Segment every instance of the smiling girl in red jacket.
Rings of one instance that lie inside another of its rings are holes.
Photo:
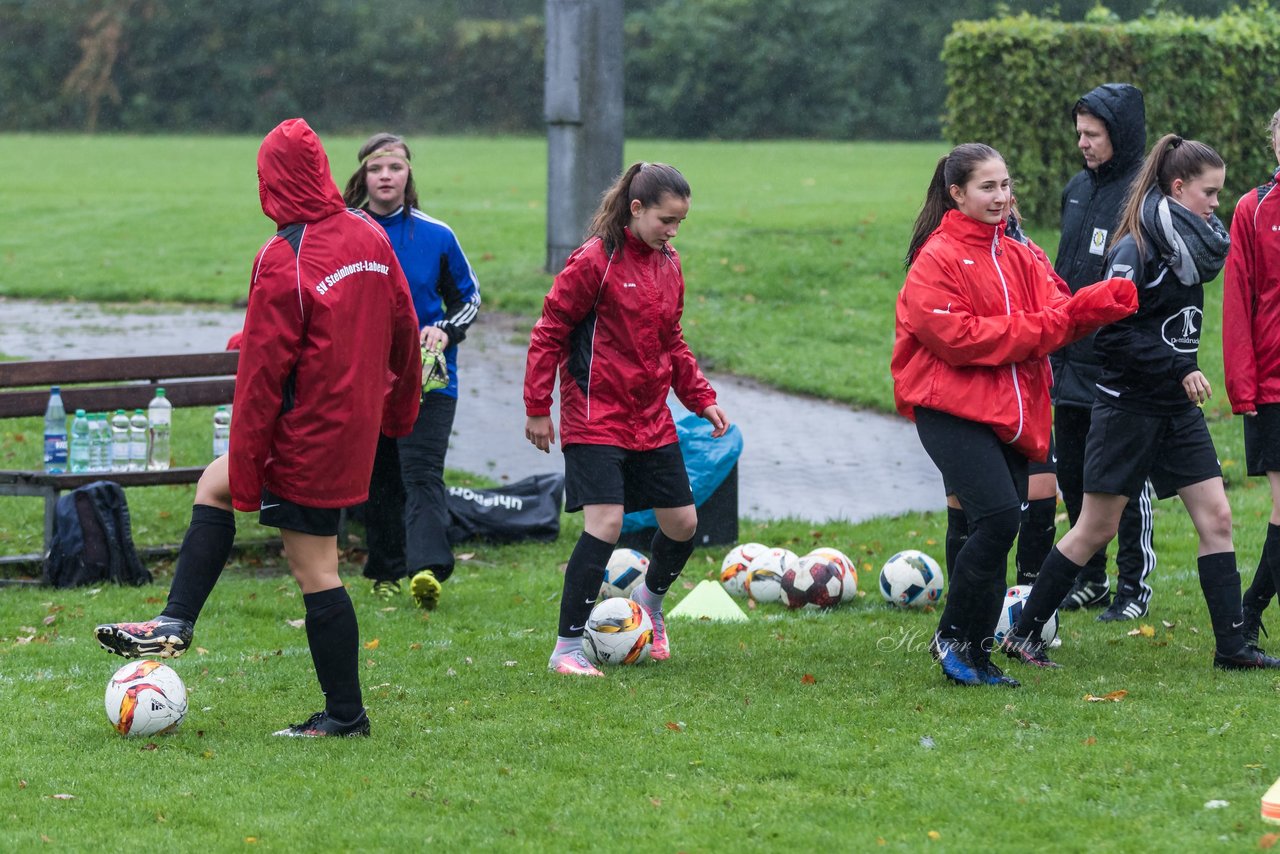
[[[930,648],[946,677],[956,684],[1018,686],[989,660],[992,640],[1005,590],[1005,568],[1027,495],[1028,461],[1046,459],[1051,428],[1048,354],[1098,327],[1132,313],[1138,303],[1132,283],[1122,280],[1103,281],[1067,297],[1056,288],[1044,265],[1028,247],[1004,235],[1010,200],[1010,179],[1003,157],[988,145],[973,143],[958,146],[939,160],[907,252],[908,274],[897,301],[895,341],[891,364],[897,409],[916,423],[920,441],[965,509],[971,533],[957,554],[946,604]]]
[[[602,676],[581,651],[585,623],[599,592],[605,568],[619,537],[624,513],[653,508],[658,524],[646,579],[631,595],[650,614],[655,628],[651,656],[658,661],[670,656],[662,610],[663,597],[691,555],[697,518],[689,481],[666,397],[672,388],[683,405],[712,423],[714,437],[722,436],[730,424],[683,337],[680,323],[683,307],[684,283],[678,254],[670,244],[689,210],[690,187],[679,171],[662,163],[633,163],[604,195],[589,228],[590,238],[571,255],[545,299],[542,315],[532,330],[525,377],[526,439],[545,453],[556,438],[550,415],[553,390],[559,373],[561,436],[566,469],[566,511],[584,511],[584,529],[566,567],[556,644],[548,668],[563,674]]]
[[[1244,195],[1236,206],[1230,230],[1231,243],[1224,273],[1223,318],[1223,348],[1226,390],[1234,413],[1244,415],[1244,432],[1247,473],[1251,476],[1265,475],[1269,481],[1273,504],[1260,561],[1253,582],[1242,598],[1245,642],[1257,646],[1262,614],[1275,593],[1280,575],[1280,336],[1276,332],[1280,325],[1280,170],[1276,171],[1271,180]],[[1269,124],[1270,141],[1276,158],[1280,163],[1280,111],[1275,112]]]

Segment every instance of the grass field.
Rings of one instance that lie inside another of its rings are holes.
[[[364,686],[376,737],[361,743],[280,744],[266,734],[319,708],[304,637],[287,622],[303,616],[295,586],[270,556],[249,555],[218,586],[197,632],[197,650],[175,663],[191,691],[191,715],[178,734],[150,742],[117,739],[101,714],[101,688],[120,661],[98,651],[89,634],[96,621],[149,617],[164,599],[167,567],[152,588],[57,591],[0,586],[0,700],[12,712],[0,738],[0,849],[17,850],[45,842],[76,851],[119,841],[222,850],[399,850],[429,844],[453,849],[574,851],[613,845],[675,851],[800,850],[1233,850],[1267,843],[1257,798],[1280,773],[1280,743],[1271,720],[1280,678],[1212,672],[1212,637],[1196,578],[1194,533],[1177,502],[1162,502],[1155,525],[1159,559],[1149,637],[1078,614],[1064,615],[1063,670],[1042,675],[1010,667],[1026,683],[1017,692],[949,688],[923,650],[937,614],[897,612],[879,603],[875,570],[895,550],[914,546],[941,556],[942,518],[928,515],[819,526],[784,520],[743,522],[742,537],[803,552],[819,542],[843,548],[859,562],[865,598],[827,615],[758,608],[743,625],[672,624],[675,659],[585,683],[546,675],[563,563],[580,529],[569,515],[556,545],[470,546],[440,610],[425,616],[404,599],[390,610],[346,567],[362,627]],[[684,169],[694,188],[693,208],[679,240],[689,285],[686,333],[703,362],[783,387],[886,410],[891,406],[887,367],[900,254],[939,146],[636,142],[627,157],[668,160]],[[252,139],[0,136],[0,159],[41,164],[9,176],[22,205],[0,211],[0,295],[84,299],[229,301],[244,295],[250,258],[272,229],[256,207]],[[424,207],[455,226],[480,275],[487,307],[532,315],[549,281],[542,273],[544,146],[532,140],[447,139],[414,141]],[[1207,410],[1227,475],[1244,575],[1251,577],[1270,505],[1264,485],[1244,479],[1239,429],[1222,402],[1217,290],[1210,291],[1201,363],[1220,393]],[[187,521],[190,489],[131,491],[138,542],[177,542]],[[0,501],[0,554],[32,550],[38,540],[39,501]],[[0,467],[36,465],[39,422],[0,424]],[[207,449],[206,413],[176,412],[175,460],[198,463]],[[718,567],[722,550],[700,550],[673,596]],[[326,139],[344,180],[358,140]],[[835,473],[817,488],[858,489]],[[245,515],[240,530],[251,540],[263,535]],[[1053,253],[1054,232],[1032,232]],[[1085,700],[1126,690],[1119,702]]]

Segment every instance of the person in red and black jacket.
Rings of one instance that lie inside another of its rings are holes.
[[[666,397],[672,388],[683,405],[712,423],[714,437],[722,436],[730,424],[683,337],[680,321],[684,303],[684,283],[678,254],[670,244],[689,210],[690,186],[677,169],[661,163],[633,163],[604,195],[589,229],[590,239],[572,253],[545,299],[542,314],[532,330],[525,377],[526,439],[546,453],[557,435],[550,416],[553,390],[559,373],[561,437],[566,468],[566,510],[584,512],[584,530],[567,564],[561,604],[557,642],[548,669],[572,675],[603,675],[585,657],[581,648],[585,623],[600,590],[606,564],[619,538],[624,513],[653,508],[658,524],[645,581],[631,595],[654,620],[653,659],[670,657],[661,600],[692,554],[697,519],[690,484]]]
[[[208,466],[197,487],[191,522],[181,548],[167,604],[160,616],[148,622],[99,625],[95,635],[106,650],[128,657],[179,655],[190,646],[195,622],[229,556],[235,533],[233,509],[258,512],[261,524],[279,528],[289,566],[303,593],[308,641],[326,709],[275,735],[307,737],[369,735],[369,722],[362,703],[358,667],[358,628],[353,605],[338,575],[336,537],[341,509],[366,500],[378,434],[405,435],[414,427],[421,388],[421,360],[416,319],[407,283],[385,232],[364,213],[347,209],[331,176],[328,158],[317,136],[304,120],[291,118],[266,135],[257,158],[262,210],[280,228],[255,258],[236,380],[230,452]]]
[[[1245,641],[1257,647],[1262,615],[1280,583],[1280,333],[1280,212],[1280,169],[1271,180],[1242,196],[1234,210],[1230,232],[1231,242],[1224,273],[1223,316],[1223,349],[1226,390],[1234,413],[1243,415],[1247,473],[1251,476],[1265,475],[1269,481],[1273,505],[1262,552],[1255,576],[1242,601]],[[1280,110],[1272,116],[1268,131],[1276,159],[1280,163]]]
[[[1018,686],[989,659],[1004,592],[1007,557],[1019,529],[1022,505],[1027,496],[1029,460],[1045,460],[1051,433],[1049,353],[1102,325],[1132,313],[1138,302],[1132,283],[1122,280],[1104,281],[1066,297],[1057,287],[1042,260],[1027,246],[1005,235],[1011,183],[1003,157],[989,145],[971,143],[958,146],[939,160],[905,258],[909,272],[897,300],[895,340],[891,363],[897,411],[915,422],[920,441],[965,511],[971,533],[956,555],[946,605],[930,647],[945,676],[956,684]]]

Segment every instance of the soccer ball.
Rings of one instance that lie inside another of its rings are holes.
[[[108,720],[122,736],[143,736],[171,732],[182,722],[187,711],[187,695],[184,683],[172,668],[153,660],[141,660],[128,663],[117,670],[106,686],[105,709]]]
[[[600,664],[635,664],[648,660],[653,639],[653,624],[647,612],[637,603],[625,598],[613,597],[602,601],[595,606],[588,617],[583,638],[583,650],[592,662]]]
[[[782,601],[790,608],[832,608],[841,603],[844,584],[844,570],[837,563],[822,556],[810,554],[798,559],[794,568],[787,569],[783,574],[781,580]]]
[[[841,597],[842,602],[851,601],[857,597],[857,570],[855,565],[849,557],[839,550],[831,547],[820,547],[812,550],[808,555],[822,557],[840,567],[843,573],[843,591]]]
[[[729,551],[722,562],[720,573],[720,580],[725,590],[733,596],[740,597],[746,597],[745,583],[747,571],[752,560],[769,549],[765,545],[753,542],[748,542],[736,546]]]
[[[997,643],[1001,642],[1011,627],[1015,625],[1021,613],[1026,600],[1032,589],[1030,585],[1016,585],[1008,588],[1005,596],[994,636]],[[1058,626],[1056,609],[1041,629],[1042,640],[1047,644],[1051,644],[1057,636]]]
[[[614,550],[606,566],[604,579],[600,589],[599,598],[621,597],[626,598],[644,580],[650,561],[648,557],[633,549],[626,548]]]
[[[882,567],[879,580],[882,595],[889,602],[901,607],[921,607],[938,601],[943,591],[943,573],[935,560],[923,552],[909,549],[894,554]]]
[[[781,581],[787,570],[795,568],[799,558],[793,551],[785,548],[772,548],[754,558],[749,564],[744,585],[747,596],[758,603],[783,601]]]

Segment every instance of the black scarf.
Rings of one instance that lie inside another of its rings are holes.
[[[1159,187],[1152,187],[1143,199],[1141,213],[1141,222],[1144,232],[1151,237],[1161,259],[1183,285],[1192,285],[1210,281],[1217,276],[1224,264],[1230,244],[1229,234],[1216,215],[1211,215],[1207,221],[1160,192]]]

